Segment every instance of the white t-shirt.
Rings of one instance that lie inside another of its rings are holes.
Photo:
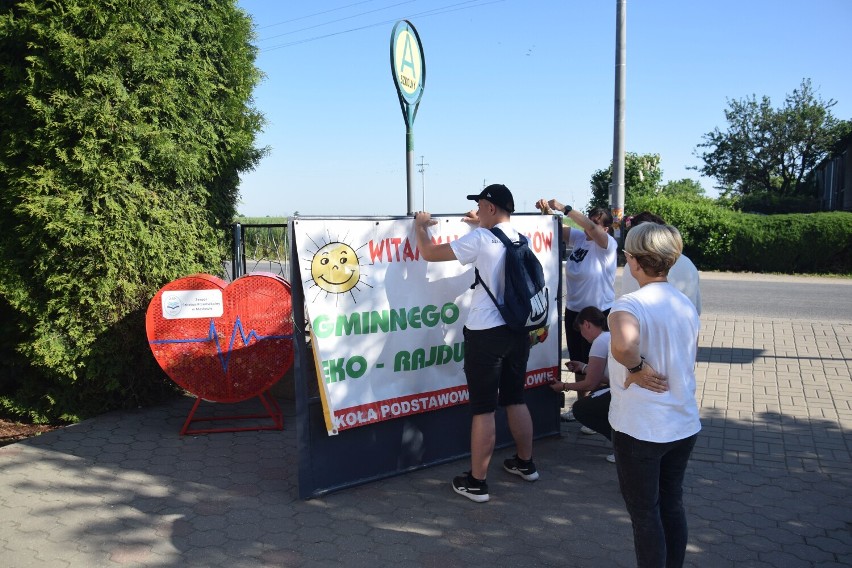
[[[614,286],[617,258],[617,242],[607,234],[607,248],[600,247],[592,240],[587,239],[584,231],[571,228],[568,244],[572,251],[566,264],[566,308],[577,313],[587,306],[595,306],[603,312],[611,307],[615,296]]]
[[[465,265],[474,263],[482,279],[499,303],[503,301],[505,274],[505,258],[506,248],[499,239],[490,230],[480,227],[449,243],[458,261]],[[505,325],[504,320],[483,286],[478,285],[474,287],[471,308],[465,325],[468,329],[475,330],[489,329]],[[519,241],[518,232],[507,223],[500,223],[495,226],[501,230],[513,242]]]
[[[590,350],[589,357],[596,357],[604,360],[604,382],[608,382],[609,370],[608,360],[610,349],[610,332],[604,331],[592,342]]]
[[[675,263],[670,270],[667,278],[669,282],[688,297],[695,307],[699,316],[702,312],[699,273],[693,262],[689,258],[684,255],[680,255]],[[634,278],[628,266],[624,266],[621,285],[621,295],[631,293],[639,289],[638,281]]]
[[[694,371],[700,322],[694,306],[687,297],[668,282],[654,282],[616,300],[611,313],[622,311],[630,313],[638,319],[640,330],[640,353],[668,382],[669,390],[664,393],[656,393],[634,384],[625,390],[624,385],[628,374],[626,368],[615,360],[610,352],[608,364],[612,398],[608,418],[613,429],[644,441],[662,443],[680,440],[695,434],[701,429],[698,406],[695,397],[696,383]]]

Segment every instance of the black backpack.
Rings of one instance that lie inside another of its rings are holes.
[[[493,234],[499,238],[506,248],[505,263],[505,279],[503,304],[499,304],[495,297],[481,278],[477,269],[475,269],[475,281],[471,288],[481,283],[510,329],[518,332],[535,330],[547,325],[549,312],[549,296],[541,264],[528,245],[528,239],[520,233],[518,243],[513,242],[497,227],[489,229]]]

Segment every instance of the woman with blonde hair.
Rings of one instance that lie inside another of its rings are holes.
[[[616,299],[608,319],[611,333],[610,370],[611,400],[609,415],[620,488],[633,525],[635,553],[639,567],[678,567],[683,565],[688,532],[682,497],[685,471],[700,428],[699,411],[695,396],[696,383],[694,370],[700,324],[695,306],[686,296],[667,281],[667,273],[682,252],[682,238],[675,227],[644,222],[628,233],[624,249],[628,268],[640,286],[639,290]]]

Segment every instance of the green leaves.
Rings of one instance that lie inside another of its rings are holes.
[[[625,210],[631,212],[634,199],[644,196],[650,196],[657,193],[662,177],[659,154],[639,154],[627,152],[625,156]],[[607,170],[599,170],[594,173],[591,180],[592,196],[590,207],[610,207],[610,191],[609,187],[613,178],[612,162]]]
[[[261,76],[254,64],[251,23],[233,0],[159,0],[143,3],[126,0],[67,0],[63,2],[21,0],[0,4],[0,209],[5,230],[0,236],[0,292],[17,339],[0,345],[3,355],[27,357],[28,375],[8,379],[14,386],[0,389],[20,398],[13,406],[46,416],[86,415],[118,406],[141,403],[165,386],[145,341],[144,314],[148,301],[164,283],[193,272],[219,272],[227,226],[236,212],[238,173],[251,169],[263,153],[253,145],[264,119],[251,105],[251,93]]]
[[[728,126],[725,132],[717,128],[703,136],[704,142],[697,146],[705,151],[696,151],[696,155],[705,162],[699,171],[704,175],[716,178],[720,185],[742,195],[760,192],[789,196],[809,190],[803,182],[808,172],[828,155],[835,143],[850,131],[850,122],[836,120],[830,110],[837,102],[833,100],[824,100],[816,95],[809,79],[803,79],[802,84],[786,97],[784,105],[777,109],[773,108],[769,97],[764,96],[759,100],[753,95],[740,100],[729,100],[725,115]]]

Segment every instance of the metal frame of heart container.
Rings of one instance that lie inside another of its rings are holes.
[[[283,414],[270,390],[292,366],[294,358],[291,285],[278,274],[256,273],[241,277],[229,284],[217,277],[206,274],[197,274],[177,279],[160,289],[150,303],[146,315],[146,332],[153,355],[167,375],[178,385],[196,399],[180,431],[180,435],[275,429],[283,430]],[[230,405],[257,398],[264,411],[229,415]],[[215,403],[203,417],[195,415],[203,401]],[[194,423],[216,422],[219,427],[193,428]]]

